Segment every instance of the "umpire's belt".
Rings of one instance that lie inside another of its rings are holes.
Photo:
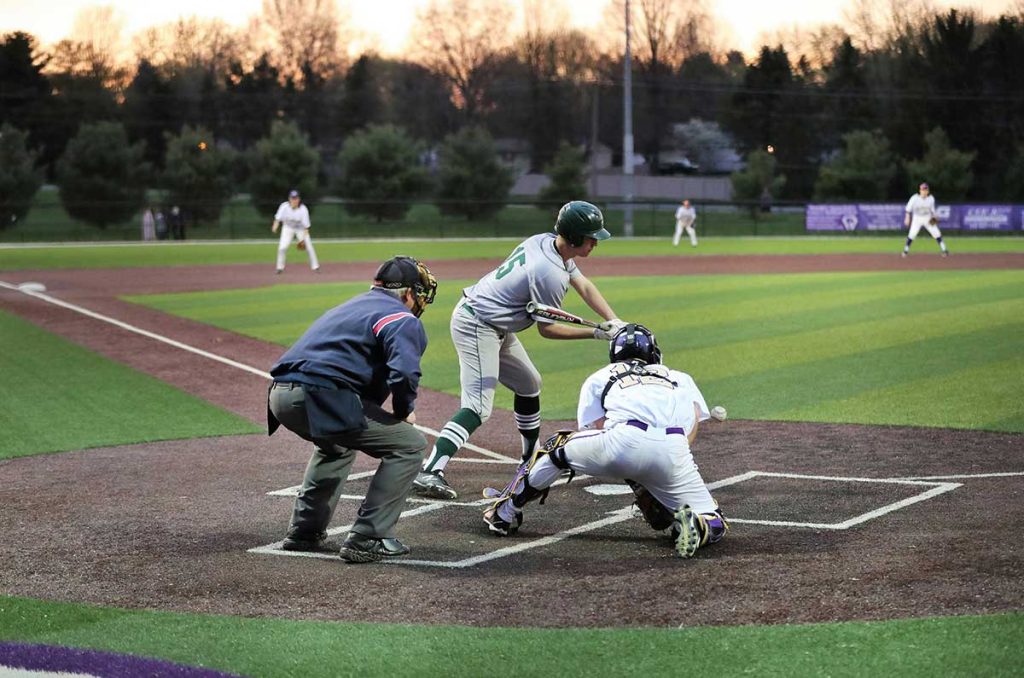
[[[635,419],[625,421],[627,425],[633,426],[642,430],[645,431],[652,427],[646,423]],[[666,434],[674,434],[685,435],[685,430],[681,427],[669,427],[665,429]]]
[[[496,332],[503,337],[509,331],[497,327],[481,319],[472,307],[463,293],[463,298],[461,302],[461,307],[466,313],[474,318],[478,322],[488,327]]]

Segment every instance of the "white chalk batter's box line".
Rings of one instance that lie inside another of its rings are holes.
[[[729,517],[731,523],[781,527],[829,530],[845,530],[958,488],[963,483],[899,478],[887,479],[797,474],[756,471],[750,471],[708,484],[710,491],[761,477],[848,483],[869,483],[912,486],[927,488],[914,495],[837,523],[822,523],[749,519]],[[407,559],[386,560],[388,564],[459,569],[470,567],[525,551],[557,543],[574,536],[635,518],[632,505],[607,513],[606,517],[548,536],[526,541],[517,541],[513,544],[490,552],[455,561],[442,561]],[[494,501],[487,498],[471,502],[452,502],[416,499],[409,500],[420,505],[401,513],[401,519],[439,510],[447,506],[481,507]],[[250,553],[282,556],[315,558],[331,560],[338,559],[336,554],[282,551],[280,542],[268,545],[250,549]],[[346,533],[352,528],[351,524],[327,530],[329,536]],[[267,493],[276,496],[295,496],[297,487]],[[352,475],[352,479],[371,476],[373,471]],[[361,495],[341,495],[347,499],[363,499]],[[555,484],[565,483],[564,479]]]

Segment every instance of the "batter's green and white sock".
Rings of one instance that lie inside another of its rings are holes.
[[[461,408],[443,428],[423,467],[425,472],[439,472],[443,471],[448,462],[467,441],[470,436],[482,423],[476,412],[466,408]]]
[[[522,449],[522,458],[525,462],[533,453],[540,435],[540,396],[521,396],[517,394],[514,398],[514,410],[517,427],[521,435]]]

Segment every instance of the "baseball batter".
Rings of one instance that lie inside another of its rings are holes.
[[[581,387],[577,420],[582,432],[560,432],[548,440],[483,514],[490,532],[506,537],[521,526],[523,509],[528,501],[544,497],[554,481],[566,471],[626,481],[633,489],[646,520],[657,530],[671,528],[675,547],[680,557],[691,558],[700,547],[721,540],[729,527],[699,473],[690,450],[700,422],[710,416],[705,400],[691,377],[660,364],[661,353],[653,334],[641,325],[629,324],[614,337],[609,346],[610,364],[591,375]]]
[[[536,320],[539,333],[549,339],[572,339],[595,338],[607,341],[626,322],[619,320],[596,286],[581,273],[573,259],[588,257],[599,241],[610,237],[599,209],[588,202],[574,201],[562,206],[556,221],[555,232],[535,235],[518,245],[503,263],[473,286],[465,289],[451,316],[450,331],[460,364],[461,407],[444,427],[414,484],[416,493],[433,498],[456,499],[458,494],[446,481],[444,473],[447,463],[491,414],[497,383],[513,390],[516,425],[521,435],[523,460],[530,458],[539,437],[541,376],[516,335],[534,324],[535,320],[525,310],[530,301],[560,308],[570,284],[589,307],[605,321],[596,329],[561,325],[545,320]]]
[[[696,231],[693,225],[696,219],[696,211],[691,205],[689,199],[684,199],[675,213],[676,226],[673,241],[673,246],[678,247],[683,231],[687,233],[692,247],[697,247],[697,240]]]
[[[319,264],[312,241],[308,232],[311,227],[309,214],[307,206],[301,202],[301,196],[297,190],[291,190],[288,196],[288,200],[282,203],[276,212],[272,226],[272,232],[276,234],[280,227],[281,233],[277,251],[276,270],[277,275],[283,273],[285,266],[286,255],[288,248],[294,240],[304,244],[309,258],[311,269],[315,272],[319,272]]]
[[[948,250],[937,225],[938,221],[934,196],[930,195],[928,183],[920,183],[919,192],[910,197],[905,210],[905,226],[909,227],[909,232],[901,256],[904,258],[908,256],[911,245],[922,227],[926,229],[939,244],[942,256],[948,256]]]

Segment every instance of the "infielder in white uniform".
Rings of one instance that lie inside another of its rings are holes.
[[[684,229],[689,237],[692,248],[698,245],[696,231],[693,225],[696,219],[696,211],[691,205],[689,199],[684,199],[680,207],[676,210],[675,215],[676,225],[673,240],[673,247],[678,247]]]
[[[315,272],[319,272],[319,264],[312,241],[308,232],[311,227],[309,214],[307,206],[301,203],[301,197],[297,189],[289,192],[288,200],[280,204],[275,216],[271,231],[276,234],[280,227],[281,233],[277,252],[276,273],[281,274],[284,270],[287,251],[292,242],[296,240],[303,245],[308,255],[311,269]]]
[[[901,257],[907,257],[912,243],[923,226],[939,244],[942,256],[948,256],[948,251],[937,225],[938,221],[934,196],[930,195],[928,183],[920,183],[919,192],[911,197],[907,204],[905,211],[905,226],[909,226],[909,233]]]
[[[599,209],[588,202],[574,201],[561,207],[554,232],[535,235],[518,245],[503,263],[473,286],[465,289],[451,316],[450,331],[460,361],[461,407],[444,427],[414,484],[414,491],[423,496],[445,499],[457,499],[457,492],[445,481],[444,468],[456,452],[492,413],[495,392],[498,382],[513,391],[515,419],[521,436],[523,460],[530,459],[539,437],[541,376],[515,334],[534,325],[535,319],[525,311],[530,301],[560,308],[570,284],[590,308],[605,320],[597,329],[555,324],[546,320],[538,320],[538,332],[547,339],[595,338],[607,341],[626,322],[619,320],[596,286],[581,273],[573,261],[576,257],[587,257],[599,241],[610,237]]]
[[[710,416],[705,400],[691,377],[660,364],[661,354],[654,335],[642,325],[628,324],[610,343],[610,364],[591,375],[581,387],[577,419],[581,432],[562,431],[550,438],[529,463],[518,470],[515,477],[483,515],[490,531],[504,537],[516,531],[522,522],[522,510],[528,501],[546,496],[547,490],[565,471],[626,481],[633,489],[646,521],[659,531],[671,527],[675,547],[681,557],[691,558],[701,546],[719,541],[729,527],[699,473],[690,450],[700,422]]]

